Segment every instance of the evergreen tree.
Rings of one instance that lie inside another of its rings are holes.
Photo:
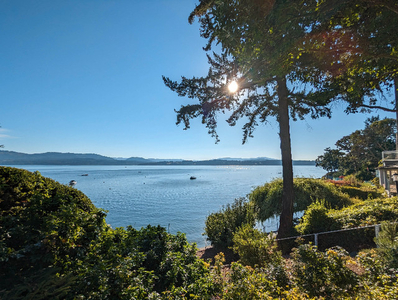
[[[316,88],[311,96],[316,99],[324,97],[344,100],[347,104],[347,112],[369,111],[369,109],[376,109],[396,113],[395,119],[398,119],[398,112],[397,108],[398,96],[398,2],[394,0],[330,0],[320,1],[315,11],[318,22],[312,29],[303,48],[299,50],[306,67],[302,70],[301,79],[310,83]]]
[[[227,121],[233,127],[239,119],[246,118],[246,122],[243,126],[243,143],[252,136],[255,128],[259,123],[266,123],[270,117],[275,117],[279,123],[283,172],[283,185],[282,208],[280,219],[279,237],[288,235],[291,231],[293,218],[293,201],[294,197],[291,147],[289,127],[289,116],[294,120],[309,115],[314,118],[321,116],[330,116],[329,98],[307,98],[307,87],[296,81],[298,77],[297,68],[301,67],[300,57],[296,58],[294,54],[297,50],[302,48],[306,37],[316,22],[312,17],[318,1],[285,1],[229,0],[225,1],[201,0],[189,17],[191,24],[197,16],[201,25],[201,36],[207,39],[206,51],[210,51],[214,42],[221,46],[221,53],[208,55],[210,67],[207,76],[190,79],[183,77],[179,83],[163,76],[165,84],[180,96],[197,99],[199,103],[182,106],[177,112],[177,124],[184,123],[186,129],[190,127],[190,119],[199,117],[218,142],[217,127],[217,113],[228,110],[233,111]],[[228,85],[235,81],[236,92],[229,92]]]

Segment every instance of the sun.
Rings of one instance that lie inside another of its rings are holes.
[[[232,81],[228,86],[228,89],[230,93],[235,93],[238,89],[239,87],[236,81]]]

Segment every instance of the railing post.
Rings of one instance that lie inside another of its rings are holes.
[[[380,228],[381,227],[380,224],[376,224],[378,225],[375,225],[375,237],[377,238],[379,236]],[[378,246],[376,243],[377,247],[378,247]]]
[[[314,240],[315,246],[318,246],[318,234],[316,234],[318,233],[314,234]]]

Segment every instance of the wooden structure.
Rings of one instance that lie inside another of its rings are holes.
[[[380,185],[384,186],[384,187],[387,192],[389,196],[397,195],[398,177],[398,151],[382,151],[382,159],[383,165],[378,168],[379,172],[379,179]]]

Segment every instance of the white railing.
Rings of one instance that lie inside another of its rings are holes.
[[[343,229],[330,231],[315,233],[303,235],[276,239],[276,241],[280,241],[285,240],[294,239],[307,237],[314,236],[314,243],[317,247],[318,245],[318,236],[321,235],[335,233],[347,231],[356,230],[375,227],[375,237],[378,237],[379,231],[380,233],[380,228],[381,224],[374,224],[376,225],[359,226],[361,227],[349,228]]]
[[[398,161],[398,151],[396,150],[392,150],[394,151],[383,151],[382,153],[382,157],[383,161],[384,161],[388,160],[386,161],[394,160]]]

